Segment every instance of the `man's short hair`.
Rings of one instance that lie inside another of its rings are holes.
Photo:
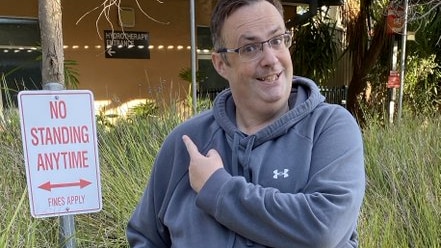
[[[284,13],[283,6],[279,0],[218,0],[216,5],[212,13],[210,28],[211,33],[211,37],[213,44],[215,50],[222,48],[226,45],[221,35],[221,31],[226,19],[235,11],[241,7],[251,5],[260,2],[264,1],[268,2],[274,6],[279,12],[283,19]]]

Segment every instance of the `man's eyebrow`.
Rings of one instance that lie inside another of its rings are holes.
[[[239,38],[239,43],[246,41],[256,41],[258,39],[257,36],[251,35],[241,35]]]
[[[239,38],[239,42],[244,41],[254,41],[258,40],[258,37],[255,35],[253,35],[245,33],[246,34],[242,34]],[[281,27],[277,27],[268,33],[268,36],[270,36],[270,37],[277,34],[284,29],[280,28]]]

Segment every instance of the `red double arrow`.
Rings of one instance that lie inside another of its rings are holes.
[[[49,181],[38,186],[40,188],[44,190],[51,191],[52,188],[58,188],[73,187],[78,186],[81,188],[83,188],[91,184],[92,183],[88,181],[83,179],[81,179],[77,182],[59,183],[52,183]]]

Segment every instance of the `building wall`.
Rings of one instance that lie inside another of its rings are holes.
[[[114,29],[121,30],[119,25],[116,6],[108,9],[109,23],[105,18],[102,5],[105,0],[89,0],[85,1],[61,0],[63,12],[63,35],[65,59],[75,61],[79,64],[75,68],[79,73],[79,89],[87,89],[93,92],[96,100],[108,104],[107,108],[113,108],[136,99],[152,99],[167,103],[180,99],[185,99],[188,94],[189,83],[179,78],[179,73],[184,69],[191,68],[191,58],[190,1],[184,0],[169,0],[165,1],[147,0],[121,0],[121,6],[135,8],[135,27],[125,28],[126,31],[149,32],[150,43],[153,47],[150,51],[150,59],[125,59],[105,58],[105,46],[103,38],[104,30]],[[0,9],[0,16],[8,16],[38,18],[38,0],[1,0]],[[196,0],[196,26],[209,26],[209,18],[213,4],[213,0]],[[343,83],[347,86],[348,76],[342,77],[342,72],[348,71],[346,64],[339,66],[335,81],[339,86]],[[297,10],[295,6],[287,5],[285,9],[285,16],[287,20],[296,15]],[[218,84],[211,73],[209,79],[202,80],[200,86]],[[204,62],[206,69],[210,63],[210,57],[205,54],[199,54],[198,58],[207,58]],[[137,6],[137,2],[141,5],[141,9]],[[212,74],[217,74],[212,70]],[[163,48],[159,49],[160,44]]]
[[[96,100],[111,101],[113,106],[140,98],[150,98],[157,99],[159,94],[162,100],[170,96],[174,99],[184,98],[190,84],[179,78],[179,72],[184,68],[189,68],[191,64],[191,52],[189,47],[191,43],[189,1],[175,0],[168,0],[161,4],[157,0],[146,1],[122,0],[121,6],[135,8],[135,26],[123,30],[149,33],[150,43],[153,47],[150,51],[150,59],[125,59],[105,58],[105,47],[103,37],[103,31],[113,29],[103,15],[99,17],[103,8],[102,4],[105,0],[90,0],[86,1],[62,1],[63,17],[63,39],[65,60],[75,60],[79,65],[75,67],[79,74],[80,83],[78,89],[87,89],[93,92]],[[38,0],[3,0],[0,9],[0,16],[9,16],[38,18]],[[110,20],[115,30],[122,30],[119,25],[116,7],[112,7],[108,12]],[[141,5],[142,10],[137,6],[136,1]],[[157,49],[161,45],[165,48]],[[177,48],[182,45],[182,49]]]

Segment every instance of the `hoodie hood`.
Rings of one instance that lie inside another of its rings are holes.
[[[324,102],[325,98],[320,92],[316,84],[312,80],[301,77],[294,77],[289,102],[289,108],[291,109],[280,118],[270,125],[251,136],[255,136],[255,145],[258,145],[270,139],[273,139],[283,134],[288,129],[316,108],[320,103]],[[237,127],[235,113],[235,105],[230,88],[219,93],[214,102],[213,110],[216,121],[229,137],[234,137],[238,133],[247,138],[247,135],[241,132]]]
[[[232,150],[232,174],[237,175],[242,174],[238,165],[239,163],[243,168],[243,174],[248,182],[248,163],[251,152],[254,148],[265,142],[276,138],[284,134],[284,133],[307,115],[311,113],[320,103],[324,102],[325,98],[320,92],[317,86],[312,80],[301,77],[294,77],[291,92],[289,99],[289,111],[282,116],[277,120],[271,124],[254,134],[248,135],[240,131],[237,127],[235,113],[235,104],[230,89],[226,89],[219,94],[214,101],[213,110],[214,117],[216,121],[226,134],[227,140]]]

